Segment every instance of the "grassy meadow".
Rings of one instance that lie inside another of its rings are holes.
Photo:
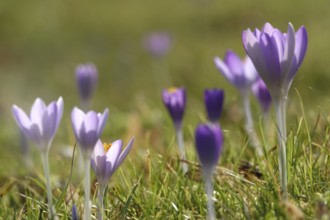
[[[50,151],[50,171],[55,206],[60,219],[71,219],[72,203],[76,204],[81,218],[83,211],[83,179],[79,172],[79,164],[77,158],[72,159],[75,140],[70,121],[70,113],[73,107],[80,105],[74,76],[76,64],[93,62],[99,70],[99,78],[92,105],[92,110],[101,111],[108,106],[110,115],[101,139],[107,143],[122,138],[125,144],[135,135],[135,143],[127,159],[112,177],[106,191],[105,202],[105,219],[205,219],[207,214],[205,193],[194,145],[194,131],[197,124],[206,120],[203,98],[204,88],[221,88],[225,90],[225,103],[220,122],[225,140],[219,163],[214,176],[217,219],[330,219],[330,164],[329,159],[330,134],[330,71],[329,67],[330,45],[330,1],[278,1],[210,0],[156,1],[146,0],[80,1],[68,0],[46,1],[21,1],[1,0],[0,6],[0,219],[46,219],[47,213],[43,171],[39,153],[32,144],[28,142],[30,163],[25,162],[19,130],[11,114],[12,105],[16,104],[28,112],[36,97],[40,97],[48,103],[62,96],[64,100],[64,114]],[[266,153],[262,158],[257,157],[249,144],[244,128],[244,116],[239,92],[218,72],[213,63],[214,56],[223,57],[227,49],[231,49],[244,57],[241,34],[247,28],[261,28],[266,21],[286,32],[288,22],[292,22],[296,30],[303,24],[307,29],[309,41],[306,57],[291,86],[288,105],[287,122],[288,138],[287,145],[289,184],[289,202],[282,203],[280,197],[277,142],[275,118],[273,109],[269,122],[264,125],[257,101],[251,96],[255,126]],[[172,86],[184,86],[187,90],[187,106],[183,125],[186,151],[188,156],[189,172],[185,174],[181,172],[175,134],[171,120],[161,100],[161,89]],[[161,59],[153,57],[143,48],[143,38],[153,31],[165,31],[170,33],[173,43],[167,55]],[[93,216],[95,211],[97,185],[93,172],[92,176]]]

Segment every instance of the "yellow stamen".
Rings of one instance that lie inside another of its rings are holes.
[[[167,89],[168,93],[172,94],[173,93],[174,93],[179,89],[176,87],[171,87]]]
[[[113,143],[103,143],[103,145],[105,153],[107,153],[110,148],[111,148],[112,144]]]

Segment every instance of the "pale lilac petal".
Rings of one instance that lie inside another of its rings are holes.
[[[229,69],[231,73],[232,74],[238,76],[244,76],[243,67],[242,69],[243,65],[242,60],[233,52],[229,50],[226,54],[224,60],[224,61]]]
[[[115,166],[117,167],[115,168],[118,168],[126,158],[131,149],[133,145],[134,141],[134,139],[136,138],[132,137],[128,144],[121,154],[120,155],[117,161]]]
[[[284,73],[288,73],[289,70],[291,65],[292,65],[292,61],[295,49],[295,32],[293,27],[291,23],[289,23],[288,27],[288,31],[286,37],[286,43],[285,45],[283,58],[282,71]]]
[[[275,41],[277,46],[279,58],[280,63],[282,63],[285,58],[284,55],[285,46],[285,42],[283,38],[283,34],[277,29],[275,29],[273,33],[272,37]]]
[[[249,57],[245,57],[244,62],[244,69],[245,77],[249,85],[251,85],[257,80],[259,76],[257,71],[254,66],[250,58]]]
[[[37,98],[33,104],[31,109],[30,118],[32,123],[37,124],[41,133],[43,133],[42,128],[43,130],[42,123],[42,118],[47,107],[44,102],[44,101],[39,98]]]
[[[265,82],[269,82],[271,81],[269,72],[265,62],[263,54],[259,46],[258,42],[256,38],[250,30],[248,29],[249,30],[243,32],[242,37],[244,47],[247,53],[254,65],[257,71],[261,77]]]
[[[268,34],[268,35],[272,35],[274,30],[273,26],[269,23],[268,22],[266,23],[265,24],[262,29],[262,32],[264,32]]]
[[[100,135],[104,129],[104,128],[106,124],[106,122],[108,118],[109,110],[106,108],[101,116],[100,118],[99,116],[99,120],[97,130],[98,135]]]
[[[56,129],[57,129],[62,118],[64,105],[63,99],[61,96],[56,103],[57,107],[57,114]]]
[[[215,57],[214,60],[214,62],[217,68],[225,77],[229,81],[233,83],[234,81],[233,77],[228,67],[227,68],[227,64],[224,63],[219,57]]]
[[[57,115],[57,107],[55,102],[52,102],[47,108],[42,117],[42,126],[43,130],[42,132],[42,136],[45,142],[50,141],[52,140],[54,136],[56,131]]]
[[[114,142],[106,154],[106,159],[105,176],[104,176],[107,180],[110,178],[117,168],[116,165],[116,161],[117,161],[122,149],[122,141],[120,140],[118,140]]]
[[[272,82],[273,83],[278,84],[276,83],[280,83],[281,77],[281,69],[279,61],[279,57],[278,52],[277,45],[274,38],[272,38],[268,35],[266,34],[262,34],[260,44],[259,43],[265,62],[265,63],[270,75],[269,76]],[[266,84],[270,83],[268,82],[264,80]],[[258,71],[261,76],[262,76],[260,72],[261,71]]]
[[[96,131],[98,126],[98,120],[97,113],[93,111],[91,111],[87,113],[84,119],[84,122],[83,123],[88,126],[84,127],[86,128],[86,132],[92,131]]]
[[[80,130],[81,130],[85,115],[85,113],[76,107],[74,107],[71,113],[71,118],[73,129],[74,132],[77,139],[78,139]]]
[[[99,139],[96,144],[94,148],[94,149],[92,157],[93,158],[95,159],[96,157],[105,155],[106,154],[104,150],[104,147],[100,139]]]
[[[296,42],[295,50],[294,53],[297,60],[297,65],[300,66],[303,60],[306,53],[308,43],[308,39],[307,32],[304,26],[302,26],[297,32],[295,36]]]
[[[14,118],[16,122],[20,128],[24,133],[25,135],[29,137],[30,136],[29,131],[30,128],[32,123],[24,111],[17,106],[15,105],[14,104],[12,110]]]

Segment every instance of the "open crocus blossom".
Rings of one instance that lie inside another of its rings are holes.
[[[260,76],[264,81],[274,97],[275,96],[287,95],[288,90],[297,71],[301,65],[305,55],[307,48],[308,41],[307,32],[304,26],[300,27],[296,33],[294,30],[293,24],[289,23],[287,33],[282,33],[278,28],[273,28],[271,24],[266,23],[261,31],[257,29],[253,32],[249,29],[243,31],[242,38],[244,47],[248,55],[251,59]]]
[[[224,60],[222,60],[218,57],[214,57],[214,61],[217,68],[223,75],[227,80],[240,90],[240,91],[245,92],[250,89],[251,85],[257,80],[258,74],[253,65],[250,59],[247,57],[243,60],[241,60],[241,59],[237,54],[230,50],[228,50],[225,55]]]
[[[103,192],[106,187],[110,178],[113,174],[126,158],[132,147],[134,142],[134,138],[132,138],[125,149],[122,152],[122,140],[118,140],[110,144],[102,143],[99,139],[96,144],[92,155],[91,164],[93,169],[95,173],[99,184],[99,187]]]
[[[219,119],[223,108],[224,96],[224,91],[219,89],[206,89],[204,92],[204,98],[207,114],[209,121],[216,123]]]
[[[93,64],[81,64],[77,66],[76,71],[76,80],[79,93],[82,102],[85,106],[89,102],[95,87],[97,81],[98,73],[96,66]]]
[[[305,27],[300,27],[296,33],[291,23],[289,23],[287,33],[282,33],[279,29],[273,28],[271,24],[266,23],[261,31],[257,29],[253,32],[249,29],[243,32],[242,36],[243,44],[247,53],[251,59],[260,75],[260,76],[264,81],[271,93],[274,103],[276,115],[276,119],[278,130],[279,154],[279,168],[281,184],[281,191],[284,200],[287,200],[288,196],[287,187],[287,172],[286,149],[286,142],[287,138],[286,127],[286,104],[288,92],[293,79],[303,60],[307,49],[308,39]]]
[[[90,160],[96,144],[105,126],[108,115],[108,109],[104,110],[103,114],[92,111],[87,112],[86,114],[81,110],[76,107],[71,111],[71,118],[73,130],[82,152],[83,153],[84,161],[85,179],[84,177],[85,193],[85,208],[84,219],[89,220],[91,217],[90,194]]]
[[[252,86],[252,91],[259,103],[264,114],[267,114],[268,110],[269,111],[272,101],[271,95],[266,85],[260,77]]]
[[[260,143],[255,132],[254,127],[253,119],[251,111],[249,93],[250,95],[250,89],[252,85],[258,78],[258,73],[254,66],[249,57],[245,57],[242,61],[232,50],[228,50],[223,60],[217,57],[214,58],[214,61],[217,68],[224,76],[231,83],[239,90],[241,95],[243,99],[243,103],[245,115],[245,129],[252,145],[256,150],[259,155],[262,155],[262,150],[260,146]]]
[[[220,126],[216,124],[201,124],[196,127],[195,133],[195,145],[199,160],[202,166],[203,175],[205,184],[205,188],[207,196],[208,202],[207,207],[208,205],[208,219],[212,220],[216,219],[213,200],[213,185],[212,180],[213,172],[214,168],[218,162],[220,154],[222,150],[223,142],[223,135]]]
[[[79,108],[75,107],[72,111],[71,115],[72,125],[76,139],[80,146],[84,156],[90,159],[90,157],[93,152],[95,146],[105,126],[108,115],[108,109],[104,110],[103,114],[92,111],[85,113],[81,110]]]
[[[29,117],[22,109],[15,105],[13,105],[13,115],[17,123],[21,130],[31,141],[35,143],[39,150],[44,151],[48,151],[55,134],[59,125],[63,112],[63,100],[61,96],[57,101],[53,101],[47,106],[41,98],[37,98],[33,104],[31,110]]]
[[[57,101],[53,101],[47,106],[41,98],[37,98],[31,108],[30,117],[20,108],[14,105],[12,111],[13,111],[13,115],[17,123],[21,130],[25,135],[29,139],[36,144],[41,153],[41,157],[45,175],[46,181],[46,185],[48,205],[48,216],[50,220],[56,218],[56,213],[52,203],[52,196],[50,180],[49,175],[49,168],[48,155],[51,144],[60,122],[63,112],[63,100],[61,96]]]
[[[92,167],[96,175],[98,181],[99,187],[98,196],[99,202],[98,219],[102,219],[103,205],[103,198],[105,189],[108,183],[110,178],[126,158],[132,147],[134,142],[134,136],[128,144],[126,148],[122,152],[122,141],[118,140],[110,144],[102,143],[99,139],[96,145],[92,156],[91,163]]]
[[[172,87],[174,88],[165,89],[163,90],[162,95],[163,102],[167,109],[176,127],[181,127],[185,109],[186,103],[186,92],[184,88],[180,88]]]

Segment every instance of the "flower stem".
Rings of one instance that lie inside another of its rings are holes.
[[[215,213],[213,197],[213,184],[212,180],[213,168],[204,168],[203,172],[205,187],[207,198],[208,217],[208,220],[215,220]]]
[[[244,108],[246,121],[245,128],[248,135],[251,143],[254,148],[255,148],[256,152],[259,156],[262,156],[263,154],[262,148],[261,148],[259,139],[258,138],[256,134],[254,129],[254,125],[252,116],[250,104],[249,93],[248,91],[242,91],[243,101]]]
[[[84,158],[85,176],[84,182],[85,188],[85,203],[84,208],[85,206],[85,212],[84,214],[85,218],[83,219],[88,220],[89,220],[91,216],[91,212],[90,197],[90,159],[88,158]]]
[[[41,157],[44,170],[44,174],[46,179],[46,189],[47,193],[48,209],[48,215],[49,219],[54,219],[56,214],[55,208],[53,206],[52,199],[52,195],[50,182],[49,171],[48,153],[48,150],[44,152],[41,152]]]
[[[288,198],[287,183],[288,176],[287,178],[287,170],[286,149],[286,101],[285,97],[278,98],[280,99],[274,101],[276,114],[276,118],[278,129],[279,154],[279,172],[280,174],[281,192],[283,200],[287,200]]]
[[[97,212],[97,219],[99,220],[103,220],[103,216],[104,204],[104,191],[103,187],[99,187],[98,192],[98,198],[99,202]]]
[[[181,126],[177,126],[176,129],[176,134],[179,148],[180,158],[182,160],[186,160],[184,145],[183,134]],[[186,173],[188,171],[188,167],[187,163],[186,163],[183,161],[181,161],[181,167],[183,171],[183,173]]]

